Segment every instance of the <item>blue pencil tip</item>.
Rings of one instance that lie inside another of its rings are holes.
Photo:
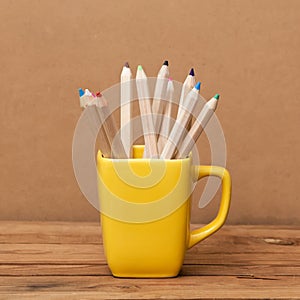
[[[78,90],[80,98],[81,97],[83,96],[85,92],[80,88]]]
[[[194,76],[194,70],[195,69],[191,68],[189,75]]]
[[[195,85],[195,89],[197,89],[199,91],[200,90],[201,82],[199,82]]]

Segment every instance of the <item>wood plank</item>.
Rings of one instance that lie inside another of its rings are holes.
[[[79,244],[75,247],[71,244],[2,244],[0,248],[0,261],[6,264],[10,263],[22,263],[33,264],[37,263],[42,264],[46,263],[67,264],[98,264],[105,263],[105,260],[103,248],[100,244]]]
[[[37,276],[35,277],[15,277],[13,278],[5,277],[1,279],[0,292],[0,296],[8,295],[24,299],[32,299],[39,296],[46,300],[49,296],[66,297],[71,297],[71,299],[104,299],[156,299],[160,298],[169,299],[256,299],[260,298],[269,299],[299,299],[300,291],[300,278],[280,277],[249,278],[241,277],[206,276],[192,277],[188,276],[166,279],[119,279],[109,276],[104,277],[90,276],[49,276],[43,277]],[[27,298],[23,297],[27,294]]]
[[[111,276],[111,273],[106,263],[101,264],[0,264],[0,283],[1,281],[1,276],[8,277],[31,276]]]
[[[75,222],[34,222],[0,221],[0,244],[18,243],[17,244],[27,243],[31,244],[42,243],[50,244],[54,243],[73,244],[101,244],[101,233],[100,224],[96,222],[91,223]]]
[[[79,244],[74,247],[68,244],[2,244],[0,248],[0,261],[7,264],[16,263],[16,264],[25,263],[35,263],[78,264],[98,264],[105,263],[103,246],[94,244],[84,245]],[[218,264],[252,264],[256,265],[269,264],[277,265],[288,264],[296,266],[300,266],[300,254],[299,247],[291,247],[282,249],[283,246],[276,246],[273,252],[260,250],[256,251],[235,252],[230,249],[220,248],[217,249],[213,248],[211,252],[202,250],[200,245],[195,247],[186,253],[185,264],[207,264],[211,263]]]
[[[192,265],[184,264],[180,274],[184,276],[241,276],[257,278],[275,276],[290,276],[294,277],[296,276],[300,276],[300,266],[288,265],[271,265],[273,264],[257,265],[250,264],[240,265],[231,264],[221,264],[220,265],[214,264]]]
[[[53,243],[76,244],[102,244],[100,224],[96,222],[87,223],[79,222],[29,222],[7,221],[0,221],[0,243],[19,243],[38,243],[49,244]],[[233,245],[238,245],[243,244],[250,245],[254,242],[266,243],[266,239],[281,240],[286,244],[293,243],[300,246],[300,226],[277,226],[271,225],[265,226],[243,225],[225,225],[221,230],[200,244],[218,244],[224,242]],[[190,227],[193,229],[203,226],[194,224]]]
[[[103,300],[118,299],[122,300],[123,299],[132,299],[130,300],[139,299],[183,299],[181,300],[190,299],[194,300],[196,299],[211,300],[222,299],[220,300],[243,299],[247,300],[252,299],[281,299],[285,300],[299,299],[299,297],[290,295],[286,296],[278,297],[272,297],[272,298],[264,296],[260,297],[259,296],[251,297],[245,296],[244,294],[240,296],[236,295],[228,297],[221,295],[223,293],[219,293],[221,296],[216,297],[210,294],[203,294],[197,297],[189,297],[189,294],[187,297],[175,296],[156,297],[154,298],[150,296],[147,298],[137,298],[130,296],[130,298],[126,298],[123,294],[123,297],[117,296],[112,296],[109,294],[101,293],[101,295],[97,292],[84,291],[86,292],[82,292],[56,293],[32,293],[24,295],[25,294],[17,294],[9,295],[9,299],[13,300],[16,299],[16,300],[23,299],[27,300],[36,299],[57,300],[66,299],[83,300],[81,299],[90,300],[97,300],[101,299]],[[0,300],[8,300],[7,296],[0,297]],[[268,295],[268,293],[263,293],[266,294]]]
[[[228,263],[223,265],[212,264],[194,265],[184,264],[180,274],[184,276],[241,276],[254,277],[277,276],[300,276],[300,266],[274,265],[269,264],[263,265],[237,265]],[[106,263],[101,264],[0,264],[0,276],[8,276],[12,277],[25,276],[110,276],[111,273]]]

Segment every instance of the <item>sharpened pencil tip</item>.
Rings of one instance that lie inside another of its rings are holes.
[[[129,63],[127,62],[125,62],[124,66],[128,68],[130,68]]]
[[[165,60],[163,64],[164,65],[168,66],[169,64],[167,60]]]
[[[170,81],[172,81],[172,78],[170,77],[167,79]]]
[[[195,74],[194,73],[194,69],[192,67],[189,73],[189,75],[194,76]]]
[[[200,90],[201,82],[199,82],[195,85],[195,89],[197,89],[199,91]]]
[[[98,98],[102,96],[101,92],[97,92],[96,95]]]
[[[89,90],[89,89],[86,88],[85,91],[85,95],[88,96],[92,96],[92,94]]]
[[[143,70],[142,66],[140,65],[139,64],[137,69],[139,70]]]
[[[217,93],[214,97],[215,99],[219,100],[220,95],[218,94]]]
[[[81,97],[84,95],[84,92],[82,88],[79,88],[78,90],[80,98]]]

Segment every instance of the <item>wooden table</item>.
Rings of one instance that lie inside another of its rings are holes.
[[[119,279],[112,277],[106,263],[101,242],[100,226],[96,223],[34,222],[0,222],[0,299],[162,299],[300,299],[300,227],[266,226],[226,226],[213,236],[187,252],[185,261],[181,274],[177,278],[163,279]]]

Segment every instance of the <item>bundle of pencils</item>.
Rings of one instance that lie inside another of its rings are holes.
[[[145,147],[143,158],[178,159],[184,158],[188,156],[205,127],[216,110],[219,98],[219,93],[207,101],[200,112],[193,117],[193,113],[199,103],[199,95],[201,83],[195,81],[194,69],[192,68],[186,78],[182,86],[176,120],[172,120],[172,107],[174,91],[174,85],[173,81],[169,76],[169,66],[168,61],[164,61],[157,75],[153,97],[150,96],[147,76],[141,64],[137,68],[136,77],[135,82],[136,86]],[[120,96],[120,135],[118,132],[117,124],[113,114],[109,109],[108,102],[100,92],[93,94],[87,89],[83,90],[79,88],[80,106],[87,110],[94,131],[99,129],[100,149],[104,157],[119,158],[132,158],[133,131],[132,112],[133,101],[132,97],[133,93],[133,86],[132,73],[129,65],[126,61],[121,73]]]

